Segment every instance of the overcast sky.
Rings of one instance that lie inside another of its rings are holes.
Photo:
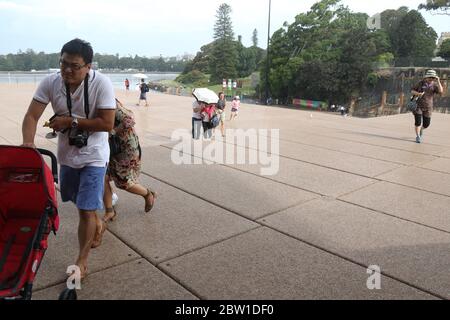
[[[252,33],[256,27],[259,34],[259,46],[265,48],[267,39],[268,0],[167,0],[163,1],[147,0],[132,1],[122,0],[79,0],[75,1],[55,0],[0,0],[0,54],[13,53],[30,48],[36,51],[58,52],[64,43],[76,37],[84,39],[92,43],[95,52],[114,54],[118,53],[122,56],[136,54],[149,57],[161,55],[166,56],[173,56],[185,53],[195,54],[201,46],[212,41],[216,10],[220,4],[225,2],[232,6],[232,18],[235,35],[242,35],[244,45],[250,46]],[[309,9],[316,0],[272,0],[272,20],[271,33],[280,28],[284,21],[293,22],[296,15]],[[418,5],[426,0],[342,0],[341,3],[348,6],[353,12],[363,12],[373,15],[387,9],[396,9],[401,6],[417,9]],[[427,21],[440,36],[441,32],[450,31],[449,16],[433,15],[425,11],[421,11]]]

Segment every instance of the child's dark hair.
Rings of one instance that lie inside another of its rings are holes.
[[[61,56],[65,53],[72,55],[80,55],[83,59],[86,64],[88,64],[92,63],[93,57],[93,50],[90,43],[80,39],[76,38],[76,39],[70,41],[64,45],[61,51]]]

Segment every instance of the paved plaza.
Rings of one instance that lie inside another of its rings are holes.
[[[145,214],[143,198],[119,190],[118,219],[109,225],[101,247],[92,251],[89,261],[89,274],[77,296],[82,300],[111,299],[296,299],[450,299],[450,115],[435,113],[423,144],[415,144],[412,114],[368,119],[344,118],[336,114],[243,104],[238,119],[225,125],[230,129],[279,129],[279,151],[271,155],[279,157],[279,171],[274,175],[261,175],[261,164],[207,164],[176,164],[172,161],[173,149],[178,143],[170,138],[176,129],[191,129],[192,98],[155,93],[149,93],[150,108],[136,106],[138,93],[117,90],[117,97],[134,112],[143,153],[141,182],[159,192],[157,203],[150,214]],[[33,299],[56,299],[65,285],[67,267],[75,262],[78,251],[77,229],[78,214],[74,205],[60,202],[61,227],[57,236],[50,235],[49,247],[35,283]],[[21,123],[36,85],[0,85],[0,144],[18,145],[22,142]],[[56,152],[56,141],[43,138],[49,130],[41,125],[54,114],[49,105],[38,129],[36,145]],[[368,290],[368,266],[378,266],[381,271],[381,290]],[[253,151],[252,146],[226,140],[247,155]]]

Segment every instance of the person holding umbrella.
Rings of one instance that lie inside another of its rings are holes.
[[[201,103],[196,100],[194,100],[192,106],[193,110],[192,121],[192,137],[195,141],[200,139],[202,124],[202,117],[201,112],[204,106],[204,103]]]
[[[214,115],[215,107],[219,100],[219,98],[215,92],[209,89],[205,88],[197,88],[193,90],[192,95],[197,99],[194,101],[193,108],[194,114],[192,120],[192,127],[193,139],[199,139],[200,131],[198,127],[200,124],[204,130],[204,138],[206,139],[211,138],[212,134],[212,128],[210,123]]]

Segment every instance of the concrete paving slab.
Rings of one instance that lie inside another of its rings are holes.
[[[80,285],[82,289],[77,291],[78,300],[179,300],[197,300],[197,298],[147,261],[143,259],[135,260],[91,275]],[[66,288],[66,284],[62,284],[33,293],[33,300],[54,300],[58,299],[60,293]]]
[[[280,158],[279,171],[275,176],[269,176],[270,179],[306,190],[333,197],[337,197],[367,186],[375,182],[375,180],[332,169],[325,168],[315,165],[284,158]],[[232,167],[236,168],[256,174],[260,174],[260,167],[249,165],[233,165]]]
[[[267,217],[259,221],[272,228],[366,266],[376,265],[380,267],[382,272],[402,281],[433,293],[441,297],[450,298],[450,278],[446,276],[450,267],[450,234],[422,226],[339,201],[324,198],[311,201],[307,203]]]
[[[159,194],[155,207],[148,215],[144,213],[144,200],[140,197],[121,191],[116,191],[119,197],[119,201],[117,205],[118,220],[110,224],[110,230],[129,246],[133,248],[149,260],[156,263],[172,258],[250,230],[260,225],[239,216],[158,181],[141,175],[140,179],[143,185],[149,186]]]
[[[379,160],[326,149],[319,147],[315,147],[303,144],[295,143],[281,140],[279,143],[279,151],[272,151],[268,148],[269,152],[274,155],[280,155],[287,158],[317,165],[368,177],[373,177],[401,167],[401,165],[386,161]],[[236,145],[234,153],[241,153],[245,152],[246,159],[249,159],[249,153],[255,153],[255,150],[267,152],[267,146],[262,147],[258,145],[253,146],[236,140],[232,141],[224,140],[222,149],[225,156],[227,155],[227,148],[231,145]],[[173,141],[163,144],[167,147],[173,148],[178,143]],[[209,156],[208,159],[215,160]],[[206,142],[205,147],[209,144]],[[192,149],[190,154],[193,154]]]
[[[408,165],[420,164],[434,160],[436,158],[432,156],[384,147],[369,145],[364,143],[348,141],[334,138],[314,135],[311,135],[297,143],[310,145],[315,147],[324,148],[341,152],[357,155],[364,157],[386,161],[399,164]],[[288,149],[290,144],[290,146],[295,147],[297,142],[287,142],[283,142]]]
[[[373,177],[400,167],[400,165],[385,161],[377,160],[365,157],[357,156],[345,153],[323,149],[319,147],[295,144],[282,141],[280,144],[280,154],[296,159],[335,169],[369,177]]]
[[[384,138],[388,138],[400,141],[407,140],[415,141],[415,136],[413,123],[414,123],[413,117],[409,114],[406,118],[401,115],[386,117],[382,117],[371,119],[364,119],[348,117],[344,118],[339,117],[334,119],[325,113],[317,122],[316,116],[312,121],[306,122],[306,128],[310,126],[319,127],[320,134],[333,134],[337,132],[344,133],[364,134],[370,136]],[[442,136],[446,134],[445,122],[446,115],[442,114],[435,114],[432,125],[425,133],[427,144],[443,147],[450,148],[450,141]],[[304,130],[302,127],[300,130]]]
[[[381,175],[377,178],[387,181],[397,183],[408,186],[436,193],[445,195],[450,196],[450,174],[445,174],[438,172],[420,168],[414,167],[405,167],[393,171],[386,174]]]
[[[450,206],[450,198],[448,197],[386,182],[380,182],[340,198],[342,200],[404,219],[412,221],[441,230],[450,232],[450,214],[448,209]]]
[[[60,229],[56,236],[50,233],[49,240],[49,246],[38,273],[34,287],[37,290],[65,282],[67,278],[66,273],[67,267],[74,264],[78,255],[78,238],[77,234],[78,226],[78,213],[75,207],[70,203],[63,203],[59,197]],[[88,272],[93,273],[140,258],[140,256],[107,231],[104,235],[102,246],[90,252],[89,261]]]
[[[368,185],[375,182],[374,180],[317,165],[294,160],[288,158],[278,157],[277,154],[268,155],[272,158],[279,158],[279,165],[275,165],[275,159],[269,164],[261,164],[259,152],[255,149],[250,149],[239,146],[234,146],[234,159],[233,164],[227,165],[232,168],[236,168],[243,171],[263,176],[263,169],[273,169],[274,174],[264,176],[269,179],[317,193],[336,197]],[[229,159],[227,148],[232,144],[223,144],[223,148],[224,159]],[[237,159],[240,153],[248,164],[240,165]],[[203,154],[203,159],[214,161],[214,156],[207,154]],[[255,159],[257,159],[256,164],[251,164],[250,160],[250,154],[253,154]],[[398,166],[387,164],[383,169],[392,169]],[[190,156],[195,154],[193,148],[187,152]],[[335,158],[329,158],[328,163],[332,162]],[[368,158],[367,163],[374,165]],[[380,172],[381,167],[378,167],[378,172]],[[226,162],[223,159],[218,161]],[[208,145],[207,141],[204,146]],[[326,161],[318,161],[323,163]],[[276,169],[279,169],[277,173]]]
[[[279,132],[282,139],[294,141],[302,141],[307,140],[309,135],[314,135],[316,136],[337,139],[350,142],[363,143],[372,146],[385,147],[396,150],[400,150],[429,155],[437,155],[447,150],[450,146],[432,144],[429,142],[419,145],[415,141],[415,135],[411,133],[413,128],[412,127],[407,131],[403,131],[399,133],[395,131],[372,129],[368,130],[365,126],[364,119],[356,119],[352,118],[350,122],[354,123],[353,127],[349,125],[349,121],[345,120],[339,123],[333,123],[333,125],[323,125],[322,121],[313,121],[309,124],[298,129],[292,129],[292,126],[285,126],[286,129]]]
[[[9,120],[5,120],[7,121],[2,121],[2,123],[0,129],[0,136],[1,136],[8,141],[10,141],[12,145],[18,145],[22,143],[22,134],[21,127],[18,126],[18,124]]]
[[[441,157],[450,158],[450,150],[448,151],[446,151],[438,155]]]
[[[422,165],[422,168],[436,171],[444,173],[450,174],[450,159],[442,157]]]
[[[143,171],[152,176],[221,207],[251,219],[256,219],[271,213],[279,211],[317,197],[317,195],[249,174],[238,171],[224,166],[203,164],[195,165],[175,165],[171,160],[171,150],[161,147],[143,148]]]
[[[303,243],[299,241],[267,228],[260,228],[237,237],[167,262],[159,266],[177,279],[185,286],[193,290],[203,299],[230,299],[234,300],[247,299],[284,299],[288,300],[299,299],[430,299],[434,297],[389,278],[384,278],[382,290],[368,290],[367,285],[368,274],[366,269]]]
[[[2,122],[0,129],[0,137],[6,142],[3,144],[12,145],[21,145],[23,141],[22,136],[21,126],[18,122],[14,122],[8,119],[7,119]],[[57,139],[50,140],[45,138],[45,134],[51,130],[46,130],[41,132],[36,135],[35,139],[35,143],[38,147],[47,149],[52,150],[56,150],[56,145]]]
[[[335,137],[341,138],[345,140],[361,142],[375,145],[380,146],[384,146],[389,145],[389,147],[401,150],[414,152],[423,154],[432,155],[438,155],[444,151],[448,150],[448,147],[436,145],[429,144],[425,143],[420,145],[415,142],[415,137],[413,134],[399,138],[396,138],[386,134],[376,134],[356,132],[352,132],[340,133],[339,132],[335,134]]]

